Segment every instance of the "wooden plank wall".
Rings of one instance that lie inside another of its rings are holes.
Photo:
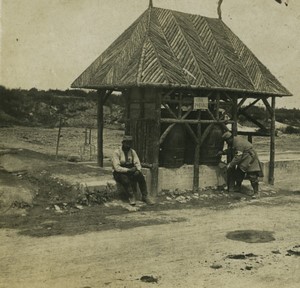
[[[130,129],[126,129],[129,134],[133,136],[133,145],[138,154],[140,159],[142,163],[152,164],[154,157],[154,148],[156,141],[155,137],[156,137],[157,122],[156,109],[156,101],[155,92],[151,89],[134,88],[128,93],[127,98],[128,103],[127,108],[130,112],[127,112],[127,122]],[[159,129],[160,132],[160,126]]]
[[[156,135],[156,121],[153,119],[130,119],[130,133],[133,137],[133,144],[134,148],[138,154],[141,162],[148,164],[152,164],[154,156],[154,146],[155,142],[154,135]]]
[[[151,167],[152,182],[150,191],[152,195],[157,195],[158,189],[159,147],[160,131],[160,96],[155,89],[150,89],[134,88],[127,92],[126,118],[127,116],[126,124],[127,122],[126,132],[133,136],[133,146],[139,156],[141,163]]]

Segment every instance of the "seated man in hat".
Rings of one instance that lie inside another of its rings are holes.
[[[141,171],[141,166],[140,161],[135,150],[131,148],[132,146],[132,136],[125,135],[122,142],[122,146],[115,150],[112,157],[113,176],[115,180],[123,186],[126,193],[129,199],[129,203],[132,205],[136,205],[134,191],[133,187],[137,187],[136,186],[138,182],[142,197],[142,201],[152,206],[154,203],[148,196],[147,188],[146,183],[144,176]]]
[[[223,134],[222,138],[232,149],[234,155],[232,161],[227,165],[227,169],[233,170],[234,172],[233,174],[236,185],[234,190],[237,192],[240,192],[242,181],[247,177],[250,181],[254,192],[253,197],[255,198],[258,193],[259,185],[259,177],[262,177],[262,171],[260,162],[257,154],[253,147],[252,143],[243,138],[239,136],[234,136],[228,131]],[[219,155],[228,153],[225,150],[218,153]]]

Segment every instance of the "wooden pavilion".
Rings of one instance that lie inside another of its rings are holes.
[[[98,89],[98,164],[103,167],[103,105],[113,91],[120,91],[126,102],[126,131],[134,137],[134,146],[144,166],[151,169],[151,190],[154,195],[158,192],[158,178],[160,149],[174,128],[179,126],[184,128],[194,145],[193,151],[194,155],[193,159],[194,171],[193,189],[197,190],[199,186],[199,176],[200,150],[211,130],[217,125],[227,129],[225,124],[231,123],[233,135],[237,135],[237,116],[242,115],[259,127],[261,132],[252,135],[268,135],[270,139],[270,154],[269,183],[274,184],[275,138],[275,98],[292,95],[270,72],[229,28],[221,19],[206,17],[153,7],[151,0],[148,9],[89,66],[72,84],[71,88]],[[246,111],[260,101],[265,105],[271,125],[269,130]],[[227,114],[231,119],[225,119]]]

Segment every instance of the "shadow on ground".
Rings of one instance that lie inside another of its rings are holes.
[[[247,195],[239,193],[229,193],[214,191],[207,191],[207,193],[199,193],[199,197],[195,199],[191,198],[188,194],[171,196],[162,195],[156,199],[157,204],[153,206],[142,205],[134,212],[127,210],[128,204],[119,200],[116,205],[114,201],[99,205],[84,206],[65,203],[65,207],[61,204],[62,209],[55,210],[52,206],[38,205],[25,209],[19,209],[19,214],[13,213],[0,216],[0,228],[13,229],[17,229],[19,234],[34,237],[46,237],[58,235],[74,235],[116,229],[124,230],[142,226],[159,225],[174,222],[183,222],[187,220],[182,217],[172,217],[166,212],[169,210],[194,209],[204,209],[221,210],[232,209],[245,205],[276,205],[276,201],[266,201],[275,198],[281,199],[280,203],[284,202],[284,197],[279,197],[271,196],[253,200]],[[185,202],[184,199],[191,199]],[[195,193],[189,195],[195,196]],[[120,202],[125,204],[119,205]]]

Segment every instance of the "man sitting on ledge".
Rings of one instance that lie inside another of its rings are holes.
[[[116,182],[120,183],[123,187],[131,205],[136,204],[133,186],[135,188],[138,182],[142,196],[142,200],[149,205],[153,205],[155,203],[149,198],[148,194],[146,182],[144,176],[141,171],[141,166],[140,161],[136,152],[132,147],[132,136],[124,135],[121,147],[114,151],[112,158],[113,176]]]

